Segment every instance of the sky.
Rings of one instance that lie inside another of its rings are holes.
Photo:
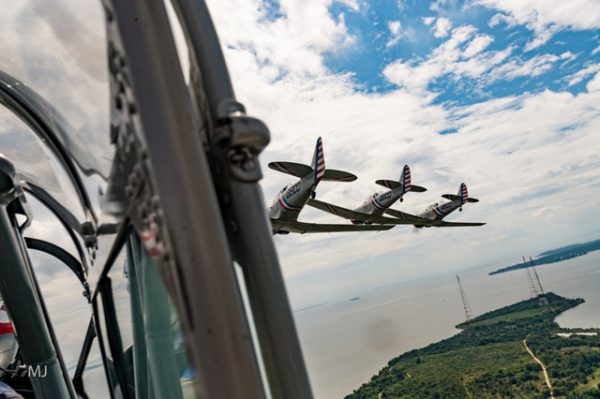
[[[360,177],[353,183],[321,183],[316,192],[319,199],[350,208],[358,206],[366,196],[380,189],[373,182],[378,179],[398,179],[404,164],[411,166],[413,183],[429,188],[426,193],[410,193],[394,208],[413,213],[440,199],[440,194],[456,192],[461,181],[468,185],[470,195],[481,200],[449,216],[447,220],[488,222],[483,228],[422,229],[400,226],[386,232],[275,236],[293,305],[299,307],[351,295],[367,289],[437,273],[448,273],[476,266],[510,264],[548,248],[600,237],[600,172],[600,4],[596,1],[546,1],[492,0],[470,1],[403,1],[317,0],[309,1],[211,0],[207,1],[220,36],[238,99],[245,104],[249,113],[264,120],[271,130],[272,142],[262,155],[264,200],[269,204],[282,186],[295,179],[266,168],[267,162],[281,160],[310,163],[316,137],[323,136],[326,167],[347,170]],[[300,220],[319,222],[346,222],[308,208],[300,214]]]
[[[398,179],[404,164],[411,166],[413,183],[427,187],[426,193],[410,193],[394,208],[415,214],[447,193],[456,193],[461,182],[468,184],[470,195],[481,200],[449,216],[447,220],[488,222],[481,228],[421,229],[401,225],[387,232],[275,236],[275,240],[293,306],[298,308],[397,282],[484,265],[506,265],[556,246],[600,237],[600,172],[600,4],[596,1],[536,1],[502,0],[440,1],[282,0],[207,0],[222,44],[238,99],[245,104],[249,113],[267,122],[273,139],[261,157],[265,202],[268,206],[278,191],[294,179],[266,168],[267,162],[284,160],[309,164],[317,137],[323,137],[326,166],[355,173],[359,178],[355,183],[320,183],[316,198],[350,208],[358,206],[366,196],[380,189],[374,182],[378,179]],[[27,83],[57,108],[70,123],[80,139],[104,160],[109,159],[106,65],[101,8],[98,1],[56,0],[51,8],[42,0],[21,0],[0,12],[0,40],[3,50],[0,68]],[[11,154],[28,147],[30,173],[46,173],[56,166],[41,162],[41,152],[16,138],[24,128],[4,113],[0,113],[0,152]],[[303,221],[343,223],[347,221],[308,208],[299,216]],[[51,221],[41,217],[30,233],[52,237]],[[92,193],[98,192],[99,178],[87,181]],[[54,191],[65,189],[59,177]],[[73,196],[62,192],[67,203]]]

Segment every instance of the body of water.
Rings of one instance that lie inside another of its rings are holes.
[[[460,331],[453,327],[464,320],[465,316],[454,272],[449,274],[402,282],[377,289],[354,294],[346,298],[296,312],[295,317],[315,397],[319,399],[340,398],[367,381],[395,356],[412,349],[418,348],[451,336]],[[557,320],[562,327],[600,327],[600,252],[596,251],[584,256],[553,264],[538,266],[537,270],[544,289],[566,297],[581,297],[585,299],[585,303],[560,315]],[[474,316],[530,297],[525,269],[491,276],[487,274],[497,267],[483,267],[460,272],[460,277]]]

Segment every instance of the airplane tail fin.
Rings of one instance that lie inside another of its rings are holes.
[[[411,190],[411,174],[410,169],[408,165],[404,165],[400,178],[400,184],[401,182],[403,188],[403,192],[405,193]]]
[[[392,189],[402,187],[403,194],[409,191],[418,192],[423,192],[427,190],[424,187],[411,184],[411,174],[409,166],[405,165],[401,174],[399,181],[387,180],[377,180],[376,184]]]
[[[479,202],[479,200],[478,199],[469,197],[467,187],[465,183],[461,183],[457,195],[451,194],[443,194],[442,197],[451,200],[451,201],[460,200],[462,205],[468,202],[474,203],[475,202]]]
[[[467,187],[465,183],[461,183],[461,184],[458,191],[458,195],[460,196],[461,200],[461,204],[464,204],[469,200]]]
[[[325,174],[325,163],[322,139],[320,136],[317,140],[313,157],[312,164],[313,171],[314,175],[314,185],[316,186],[321,180]]]

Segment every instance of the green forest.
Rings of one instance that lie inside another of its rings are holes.
[[[430,398],[464,399],[469,398],[551,398],[550,391],[547,385],[541,367],[526,350],[524,340],[531,351],[545,365],[555,398],[583,399],[600,398],[600,337],[577,335],[562,337],[556,333],[580,331],[560,328],[554,320],[558,314],[583,302],[583,299],[568,299],[552,293],[546,293],[547,305],[543,305],[539,298],[527,300],[490,312],[457,326],[463,331],[454,336],[423,348],[407,352],[393,359],[369,381],[348,395],[345,399],[388,398],[425,399]]]
[[[527,262],[515,264],[490,272],[489,275],[497,274],[514,270],[522,269],[531,266],[536,266],[554,263],[573,258],[585,255],[590,252],[600,250],[600,240],[596,240],[588,242],[575,244],[546,251],[541,253],[530,263]]]

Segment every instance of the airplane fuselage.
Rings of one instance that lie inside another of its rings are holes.
[[[277,195],[268,211],[270,219],[278,219],[288,221],[296,221],[300,212],[307,202],[315,188],[313,174],[304,177],[295,183],[290,185],[286,185]]]
[[[393,205],[396,201],[401,200],[404,194],[404,190],[402,186],[382,192],[377,192],[371,195],[358,207],[354,209],[357,212],[375,216],[382,216],[386,209]],[[352,223],[356,224],[369,223],[369,221],[364,221],[352,220]]]
[[[461,209],[463,205],[461,200],[457,199],[440,204],[439,203],[435,203],[429,206],[425,211],[418,215],[420,217],[432,220],[440,220],[457,209]]]

